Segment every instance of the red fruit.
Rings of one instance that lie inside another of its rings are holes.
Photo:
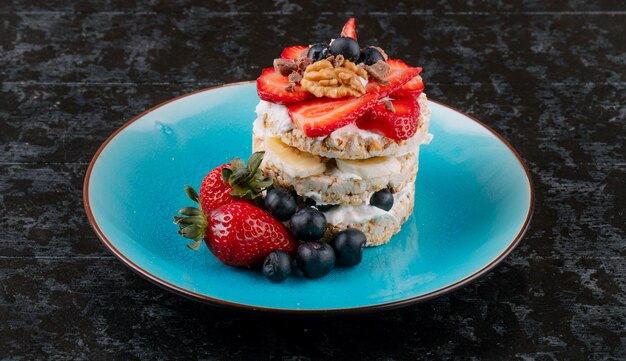
[[[422,78],[418,75],[412,79],[395,92],[391,94],[391,97],[397,98],[406,97],[412,97],[417,98],[423,91],[425,87]]]
[[[421,72],[422,68],[409,66],[402,62],[403,66],[397,66],[397,62],[401,62],[401,61],[389,59],[387,62],[391,69],[384,79],[388,84],[384,86],[373,81],[369,82],[367,87],[378,87],[377,91],[380,95],[379,100],[395,92],[406,84],[413,80]]]
[[[297,85],[294,92],[287,91],[286,88],[289,84],[288,77],[282,75],[274,71],[274,68],[264,68],[261,75],[257,80],[257,90],[259,98],[273,103],[282,104],[299,103],[312,97],[312,94]]]
[[[286,59],[296,59],[304,55],[305,55],[309,48],[308,46],[304,46],[296,45],[298,46],[293,46],[285,48],[282,52],[281,54],[281,58]]]
[[[410,138],[416,133],[419,124],[420,106],[415,97],[407,97],[391,100],[393,105],[395,112],[388,110],[384,103],[376,104],[370,111],[357,121],[357,126],[362,129],[369,130],[383,135],[396,140],[405,140]]]
[[[423,91],[424,89],[424,84],[421,76],[417,75],[390,96],[397,98],[408,96],[418,97]],[[401,60],[395,59],[388,59],[387,64],[393,69],[406,69],[411,67]]]
[[[271,185],[271,179],[265,177],[259,168],[262,161],[263,152],[255,152],[249,158],[246,165],[240,158],[233,158],[230,163],[219,166],[209,172],[201,183],[200,192],[197,197],[192,197],[192,199],[200,204],[203,213],[208,214],[213,210],[221,206],[232,202],[236,200],[252,200],[256,197],[265,189]]]
[[[230,163],[216,168],[206,176],[202,184],[200,196],[190,185],[185,188],[185,192],[192,201],[199,204],[200,208],[190,206],[181,208],[178,215],[174,217],[174,222],[178,227],[178,234],[194,241],[187,246],[195,250],[199,249],[203,239],[211,251],[226,265],[251,267],[260,264],[272,250],[280,249],[291,254],[297,247],[290,234],[280,222],[261,209],[240,199],[254,200],[264,190],[272,185],[272,179],[265,177],[259,168],[262,162],[264,152],[255,152],[249,158],[247,164],[238,158],[233,158]]]
[[[280,249],[292,255],[298,246],[285,227],[278,221],[263,210],[248,203],[236,201],[223,206],[215,210],[210,214],[204,240],[211,252],[223,263],[230,266],[238,266],[251,268],[260,265],[270,252]]]
[[[222,180],[222,169],[230,166],[230,163],[219,166],[208,173],[205,177],[201,184],[199,196],[201,208],[205,214],[209,214],[211,210],[215,209],[223,205],[236,201],[231,195],[233,188]]]
[[[342,29],[341,33],[341,37],[349,37],[355,39],[353,40],[357,40],[355,18],[350,18],[346,23]]]
[[[321,98],[297,104],[291,104],[287,106],[290,116],[295,126],[303,132],[307,137],[316,137],[325,136],[331,133],[335,130],[354,122],[369,110],[376,102],[378,98],[376,92],[363,94],[361,97],[352,97],[339,99],[327,98]]]
[[[410,67],[399,69],[391,69],[385,78],[388,84],[383,86],[374,81],[369,82],[366,88],[366,93],[360,97],[340,98],[342,99],[321,98],[296,104],[287,105],[291,119],[296,127],[309,137],[327,136],[335,130],[354,122],[375,105],[377,101],[395,91],[418,74],[422,69]]]

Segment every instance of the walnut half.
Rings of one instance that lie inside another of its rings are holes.
[[[341,98],[347,96],[352,96],[359,97],[365,93],[365,88],[358,77],[368,79],[368,74],[364,69],[349,61],[338,62],[336,68],[330,61],[325,59],[316,62],[308,66],[305,71],[301,82],[301,86],[308,91],[318,97]]]

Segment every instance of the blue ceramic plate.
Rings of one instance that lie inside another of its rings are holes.
[[[209,170],[235,156],[246,158],[251,152],[251,133],[255,107],[258,101],[254,83],[248,82],[199,91],[170,101],[142,114],[129,122],[111,136],[96,153],[87,171],[84,188],[84,199],[87,215],[98,236],[110,250],[128,266],[157,284],[184,295],[214,303],[245,308],[292,312],[333,311],[359,311],[396,307],[432,298],[467,284],[488,271],[509,254],[523,236],[531,217],[533,194],[528,171],[513,148],[492,130],[476,120],[437,102],[431,102],[432,112],[430,132],[436,135],[430,145],[421,147],[414,213],[388,245],[365,250],[363,262],[355,268],[338,268],[322,279],[314,280],[292,277],[280,284],[271,284],[258,272],[224,266],[203,246],[197,253],[185,247],[187,242],[178,235],[171,219],[180,207],[190,204],[183,191],[184,184],[198,185]]]

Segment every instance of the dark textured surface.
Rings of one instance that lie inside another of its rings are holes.
[[[0,8],[0,359],[154,359],[161,358],[314,360],[318,359],[403,360],[452,358],[541,360],[564,359],[626,359],[626,158],[626,5],[621,1],[512,1],[487,3],[370,1],[367,9],[355,1],[272,2],[234,1],[81,1],[73,4],[60,1],[1,1]],[[141,279],[105,250],[89,227],[82,208],[82,180],[90,158],[107,136],[129,119],[152,106],[180,94],[213,85],[255,78],[283,46],[328,38],[352,15],[357,13],[359,37],[382,45],[391,54],[423,67],[428,95],[481,119],[508,139],[519,151],[533,174],[537,199],[534,219],[524,241],[495,271],[470,286],[434,301],[374,315],[300,318],[220,310],[180,298]]]

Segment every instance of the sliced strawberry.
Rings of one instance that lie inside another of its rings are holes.
[[[353,40],[357,40],[355,18],[349,18],[342,29],[340,37],[349,37],[355,39]]]
[[[373,81],[369,82],[366,88],[367,92],[375,92],[379,95],[379,99],[388,96],[420,74],[422,68],[416,67],[396,68],[392,67],[384,79],[389,84],[383,85]]]
[[[422,69],[409,67],[401,69],[391,69],[385,78],[388,84],[383,86],[373,81],[366,86],[366,94],[357,98],[349,98],[335,99],[323,98],[297,104],[291,104],[287,106],[292,120],[296,127],[309,137],[327,136],[335,130],[356,121],[380,100],[395,91],[418,74]]]
[[[282,52],[281,54],[281,58],[286,59],[296,59],[300,57],[301,56],[306,55],[305,51],[308,51],[309,47],[308,46],[304,46],[296,45],[298,46],[293,46],[285,48]]]
[[[301,102],[312,97],[312,94],[298,86],[296,86],[296,90],[292,92],[285,90],[289,83],[288,77],[287,77],[275,72],[273,68],[264,68],[261,75],[257,80],[257,91],[260,99],[279,104],[287,104]]]
[[[287,106],[291,118],[295,125],[308,137],[318,137],[328,135],[337,129],[354,122],[377,103],[378,97],[377,92],[371,92],[365,94],[360,97],[354,97],[338,99],[326,98],[321,98],[297,104],[291,104]]]
[[[411,138],[417,131],[419,124],[420,107],[415,97],[408,97],[391,100],[394,110],[389,110],[384,103],[378,103],[360,119],[356,123],[359,128],[374,132],[396,140],[405,140]]]
[[[410,66],[403,61],[399,59],[393,59],[389,58],[391,59],[387,59],[387,64],[393,69],[402,69],[411,68],[411,66]]]
[[[398,98],[406,96],[411,96],[415,97],[420,95],[424,89],[424,84],[421,76],[417,75],[390,96]],[[393,69],[406,69],[411,67],[401,60],[397,59],[388,59],[387,64]]]
[[[415,98],[419,96],[423,91],[425,87],[422,78],[418,75],[405,84],[399,89],[392,94],[391,93],[391,97],[398,98],[410,96]]]

